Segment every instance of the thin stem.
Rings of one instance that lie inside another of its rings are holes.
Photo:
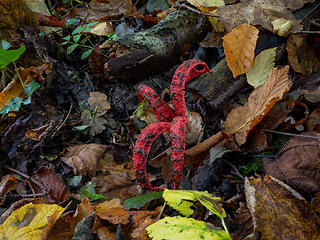
[[[51,140],[55,135],[61,128],[65,123],[69,116],[71,112],[72,108],[73,105],[71,104],[67,115],[63,122],[56,130],[50,138]]]
[[[15,67],[15,69],[19,78],[20,81],[23,87],[24,90],[25,88],[25,86],[18,71],[18,69],[14,61],[13,62],[13,63]]]
[[[219,19],[219,15],[207,13],[202,12],[195,9],[185,4],[181,4],[181,7],[187,8],[189,10],[195,12],[199,14],[206,15],[204,16],[218,17]]]
[[[230,239],[231,239],[230,235],[228,231],[228,229],[224,221],[224,218],[219,216],[222,222],[222,224],[225,230],[225,232],[229,235]]]
[[[309,138],[317,140],[319,140],[319,138],[315,136],[304,135],[298,134],[287,133],[278,131],[265,129],[261,129],[261,131],[275,133],[275,134],[279,134],[288,136],[299,137]]]

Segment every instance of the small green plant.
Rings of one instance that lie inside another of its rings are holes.
[[[255,172],[262,166],[261,161],[261,159],[259,158],[255,158],[253,159],[248,163],[244,165],[240,166],[239,166],[241,173],[241,174],[245,175],[249,174],[253,172]]]
[[[6,66],[12,62],[14,64],[16,72],[24,89],[25,94],[29,97],[25,100],[22,99],[24,98],[19,97],[15,97],[10,100],[9,104],[5,106],[1,109],[0,114],[6,114],[10,112],[20,111],[19,110],[22,104],[26,105],[31,103],[31,96],[40,86],[40,84],[39,84],[34,81],[30,82],[27,86],[24,86],[24,84],[20,76],[14,61],[18,60],[23,53],[25,52],[26,48],[23,44],[19,49],[11,50],[7,50],[11,47],[11,44],[4,40],[2,40],[1,45],[2,45],[2,49],[0,49],[0,70],[4,69]]]
[[[91,31],[91,26],[93,26],[99,22],[93,22],[91,23],[90,23],[85,26],[80,26],[73,30],[72,34],[62,38],[66,41],[62,43],[63,45],[67,44],[71,44],[71,45],[67,47],[67,54],[69,54],[73,52],[77,47],[81,47],[90,48],[82,54],[81,59],[82,60],[86,59],[90,54],[92,51],[94,47],[87,34]],[[67,27],[73,24],[78,19],[70,19],[66,25]],[[113,33],[107,35],[108,38],[111,39],[115,38],[117,36]],[[80,33],[84,33],[85,38],[80,41],[82,34]],[[87,41],[90,42],[91,46],[86,44]]]
[[[95,192],[95,188],[96,184],[94,182],[90,181],[89,181],[79,190],[78,194],[82,197],[86,197],[91,201],[92,201],[103,198],[106,199],[110,199],[100,194],[96,194]]]
[[[87,129],[91,126],[92,123],[96,113],[97,107],[96,107],[94,111],[91,111],[87,109],[83,109],[83,112],[81,118],[88,117],[89,117],[90,121],[91,122],[87,125],[85,125],[77,126],[72,128],[73,131],[79,131],[79,132],[83,131]]]

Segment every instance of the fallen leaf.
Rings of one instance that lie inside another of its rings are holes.
[[[303,74],[311,73],[318,70],[319,66],[319,63],[314,49],[310,47],[306,42],[304,45],[304,37],[296,34],[290,34],[289,38],[288,36],[287,44],[286,48],[288,53],[288,59],[294,71],[299,72]],[[298,51],[302,51],[302,54],[300,58],[300,60],[298,56]]]
[[[288,20],[281,18],[279,19],[275,19],[277,20],[272,21],[272,24],[274,28],[274,33],[278,34],[277,35],[285,37],[289,34],[291,26],[292,26],[292,22]]]
[[[266,175],[262,181],[261,177],[256,179],[252,177],[245,179],[245,188],[247,203],[253,219],[254,227],[254,232],[261,232],[261,238],[266,240],[283,239],[295,239],[308,240],[313,239],[315,240],[320,238],[320,224],[319,217],[312,210],[311,206],[301,195],[284,183],[271,176]]]
[[[57,174],[50,168],[44,166],[44,167],[39,168],[36,172],[32,177],[32,179],[40,183],[51,190],[49,192],[47,196],[42,196],[42,198],[46,199],[51,203],[59,203],[69,198],[70,193],[70,189],[66,186],[61,176],[62,175]],[[28,183],[32,190],[34,194],[42,193],[44,192],[48,192],[48,190],[42,188],[38,185],[33,182],[34,181],[29,180]]]
[[[307,121],[306,122],[306,126],[308,131],[311,131],[320,132],[319,129],[320,131],[320,109],[317,109],[313,111],[310,115]]]
[[[274,20],[282,18],[292,23],[290,30],[293,33],[302,31],[302,26],[292,13],[288,8],[295,10],[301,8],[305,2],[302,0],[295,1],[279,0],[252,0],[250,1],[243,1],[240,3],[218,7],[217,12],[224,24],[228,32],[242,24],[247,24],[248,22],[253,25],[259,25],[273,33],[274,29],[272,23]]]
[[[108,201],[104,201],[104,202],[98,204],[95,209],[96,209],[96,213],[99,214],[104,212],[109,209],[114,208],[120,208],[125,209],[123,205],[122,204],[122,200],[119,198],[115,198]]]
[[[104,68],[104,63],[102,59],[102,50],[99,46],[101,45],[97,44],[96,44],[93,49],[89,55],[89,61],[92,72],[93,75],[97,78],[101,78],[103,77],[105,73]],[[110,104],[107,100],[107,96],[104,94],[105,96],[105,102],[99,101],[97,105],[98,105],[97,113],[100,113],[102,109],[105,110],[111,109],[110,108]],[[91,94],[97,94],[98,93],[102,95],[104,93],[97,92],[92,92],[90,93],[90,97],[88,100],[91,98],[100,97],[95,95],[91,96]],[[109,108],[105,109],[107,104],[109,104]],[[103,115],[102,113],[101,115],[97,115],[99,116]],[[89,104],[91,105],[95,104],[93,103],[94,104]]]
[[[29,203],[18,209],[13,212],[0,227],[0,235],[1,239],[33,239],[38,240],[45,239],[48,234],[52,228],[54,224],[63,212],[65,209],[57,205],[35,204]]]
[[[25,184],[22,180],[18,178],[13,175],[5,175],[4,177],[3,175],[0,185],[0,195],[1,199],[0,202],[1,206],[5,201],[5,198],[4,198],[7,193],[13,190],[17,191],[19,195],[26,194]]]
[[[246,236],[252,233],[253,232],[253,228],[252,217],[250,211],[244,203],[240,202],[239,204],[239,208],[236,211],[235,217],[233,220],[232,224],[235,224],[241,227],[241,229],[245,232]]]
[[[126,173],[117,173],[119,174],[114,174],[106,176],[107,175],[98,175],[97,177],[93,177],[92,179],[96,184],[96,192],[97,194],[101,194],[106,197],[116,197],[124,200],[132,197],[140,195],[142,193],[142,189],[138,183],[133,182],[128,178]]]
[[[248,83],[255,88],[259,86],[264,84],[267,79],[269,75],[269,70],[270,68],[274,68],[275,63],[274,62],[276,54],[276,48],[272,48],[263,51],[257,55],[253,62],[252,68],[246,74]]]
[[[74,146],[67,148],[68,152],[66,156],[61,158],[61,160],[74,169],[75,175],[85,175],[90,172],[91,176],[95,176],[99,159],[103,154],[107,147],[106,145],[94,144],[83,144],[85,145],[80,145]]]
[[[92,111],[96,110],[96,112],[97,116],[101,116],[105,114],[111,107],[110,103],[107,99],[107,95],[103,93],[96,91],[98,92],[90,92],[89,96],[90,96],[87,100],[88,103],[91,107],[90,111],[91,109]]]
[[[313,195],[320,191],[320,172],[316,165],[319,163],[319,158],[318,153],[320,155],[319,140],[310,138],[300,137],[295,137],[286,143],[286,144],[277,155],[277,159],[265,158],[262,159],[262,163],[265,174],[270,175],[289,185],[291,187],[302,194],[307,194],[307,196]],[[313,132],[309,132],[301,134],[316,137],[318,137],[317,133]]]
[[[253,26],[249,24],[242,24],[223,37],[223,42],[224,50],[226,57],[228,65],[233,74],[234,79],[239,75],[245,73],[249,71],[252,65],[252,62],[254,58],[254,52],[256,45],[258,37],[259,30]]]
[[[35,141],[41,141],[48,133],[54,127],[55,123],[54,119],[53,121],[52,119],[49,125],[49,123],[42,126],[36,129],[32,129],[28,131],[25,135],[28,138]]]
[[[251,129],[261,121],[261,120],[273,106],[277,101],[281,99],[284,93],[288,91],[291,85],[291,81],[289,80],[288,75],[289,65],[280,69],[270,69],[270,73],[268,78],[264,85],[257,88],[251,93],[246,104],[238,107],[234,109],[229,113],[225,122],[225,130],[230,134],[235,134],[235,139],[238,144],[241,145],[245,142],[248,134]]]

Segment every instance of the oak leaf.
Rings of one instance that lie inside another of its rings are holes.
[[[278,100],[282,99],[284,93],[288,91],[291,85],[291,81],[289,80],[288,75],[289,65],[281,69],[270,69],[270,73],[268,78],[264,85],[257,88],[251,93],[248,99],[247,103],[234,109],[229,113],[225,122],[225,130],[230,134],[235,134],[235,139],[238,144],[241,145],[245,142],[248,134],[251,129],[261,121],[261,120],[273,106]]]
[[[74,169],[75,174],[78,175],[84,175],[88,173],[89,172],[94,176],[95,176],[99,159],[103,154],[107,147],[106,145],[94,144],[82,144],[84,145],[79,145],[70,147],[66,150],[68,150],[68,154],[64,157],[63,156],[61,160]]]
[[[268,175],[266,175],[263,180],[259,178],[256,179],[252,177],[250,179],[246,178],[245,183],[245,188],[247,204],[252,216],[254,225],[254,232],[261,232],[261,239],[271,240],[276,239],[297,239],[301,240],[320,239],[320,225],[319,218],[315,212],[313,212],[311,205],[297,192],[284,183]]]
[[[241,74],[248,72],[251,68],[254,57],[254,52],[256,45],[258,37],[259,30],[253,26],[249,24],[243,24],[235,28],[230,33],[223,37],[223,44],[226,57],[228,65],[232,72],[234,78]]]

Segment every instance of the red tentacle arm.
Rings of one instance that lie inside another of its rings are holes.
[[[203,62],[199,60],[193,59],[190,60],[185,62],[179,66],[174,75],[171,85],[170,92],[171,98],[175,111],[176,116],[185,116],[186,112],[185,95],[185,83],[190,80],[201,75],[206,72],[211,72],[207,65]],[[203,69],[199,70],[195,67],[203,67],[201,68]]]
[[[188,121],[186,117],[177,117],[175,118],[174,118],[172,123],[170,127],[170,134],[172,149],[171,161],[172,163],[172,171],[175,184],[175,188],[179,187],[180,184],[182,179],[183,167],[185,149],[186,145],[185,134],[186,128]]]
[[[144,99],[147,101],[152,108],[159,122],[171,122],[174,117],[175,117],[175,113],[173,111],[159,95],[151,88],[145,85],[139,85],[138,88],[138,95],[140,102]]]
[[[171,123],[167,122],[155,122],[157,123],[150,124],[141,132],[136,142],[134,150],[133,161],[133,165],[136,177],[139,183],[142,187],[146,187],[151,190],[153,189],[151,184],[148,179],[146,169],[147,160],[151,147],[153,143],[159,136],[161,134],[166,131],[170,130]]]

